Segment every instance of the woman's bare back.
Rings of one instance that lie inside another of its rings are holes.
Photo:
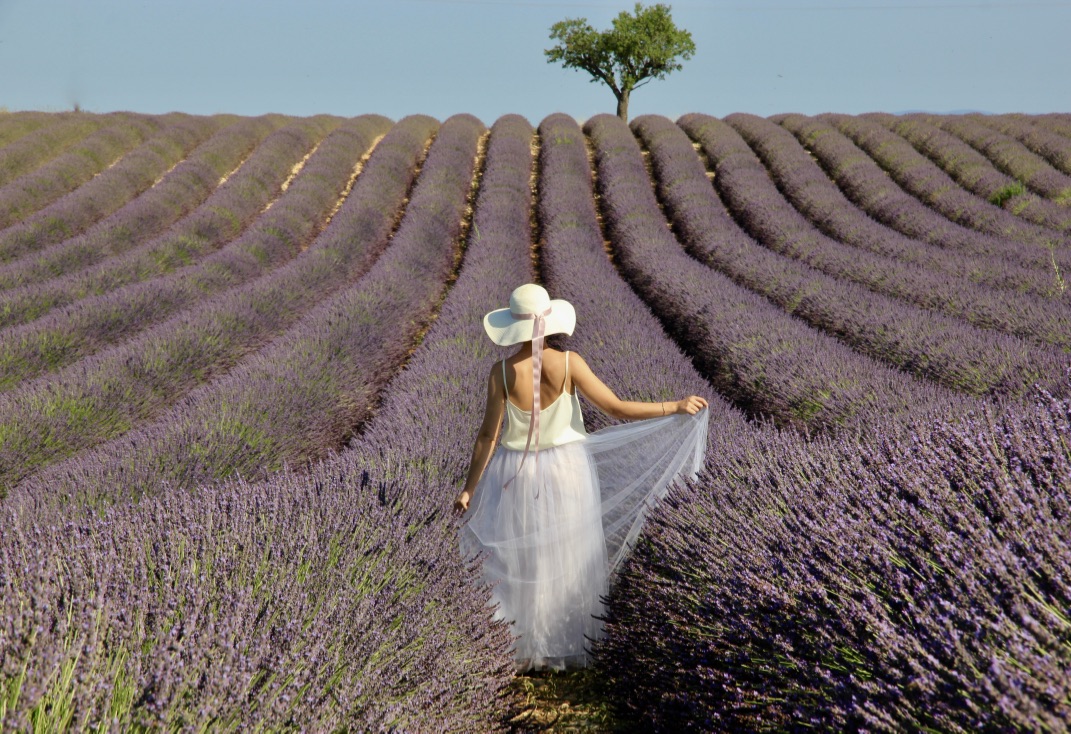
[[[506,359],[506,389],[510,402],[519,409],[530,413],[533,406],[533,392],[532,383],[533,363],[530,349],[526,349]],[[543,352],[540,381],[540,403],[542,408],[549,406],[563,394],[573,392],[571,375],[567,375],[565,353],[545,346]]]

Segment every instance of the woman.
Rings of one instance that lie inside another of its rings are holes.
[[[455,501],[456,510],[469,513],[458,540],[466,558],[487,552],[482,568],[484,580],[494,584],[492,602],[498,605],[494,618],[514,621],[516,671],[586,666],[588,659],[587,642],[601,638],[603,603],[613,572],[642,526],[646,511],[680,474],[693,476],[701,466],[707,435],[707,401],[699,396],[658,403],[622,401],[595,376],[579,354],[543,348],[543,337],[555,333],[573,334],[576,313],[568,301],[551,299],[544,288],[529,283],[512,291],[509,308],[495,310],[484,316],[484,328],[496,345],[522,345],[515,355],[494,365],[488,376],[485,415],[474,446],[466,485]],[[643,422],[611,426],[589,435],[585,430],[576,390],[609,416]],[[495,451],[503,415],[507,415],[501,450]]]

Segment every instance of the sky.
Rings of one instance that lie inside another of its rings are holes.
[[[587,73],[547,63],[543,51],[552,45],[548,28],[559,19],[583,17],[600,31],[633,2],[521,0],[0,0],[0,109],[115,111],[310,115],[379,113],[395,120],[415,112],[440,118],[467,111],[489,124],[505,113],[519,113],[535,124],[549,113],[564,112],[580,120],[615,109],[615,99],[606,85],[592,83]],[[750,112],[756,114],[929,110],[1039,113],[1071,110],[1071,1],[943,0],[694,0],[669,3],[675,24],[691,32],[697,51],[682,69],[633,92],[629,115]]]

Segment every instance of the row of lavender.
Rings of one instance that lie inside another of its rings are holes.
[[[337,204],[357,162],[386,124],[384,118],[355,118],[329,138],[282,199],[231,245],[194,267],[182,269],[172,277],[149,280],[80,306],[81,313],[102,315],[100,328],[89,332],[59,331],[51,347],[61,356],[68,343],[91,354],[57,373],[21,383],[0,398],[3,405],[0,433],[0,487],[7,489],[36,469],[117,436],[152,418],[185,396],[188,391],[233,366],[241,358],[269,341],[327,295],[317,290],[315,281],[302,284],[300,277],[309,268],[346,275],[346,269],[333,262],[335,254],[299,258]],[[222,297],[205,299],[214,290]],[[361,252],[353,247],[352,253],[357,260]],[[116,346],[100,347],[126,338]]]
[[[42,128],[71,117],[80,117],[90,123],[90,130],[95,118],[67,113],[49,113],[33,111],[12,112],[0,113],[0,150],[13,143]],[[4,155],[0,160],[12,160]]]
[[[97,116],[78,115],[57,117],[46,124],[0,149],[0,227],[7,227],[83,184],[132,147],[140,143],[166,123],[166,119],[122,113]]]
[[[755,459],[713,460],[698,482],[670,495],[649,520],[645,540],[625,567],[609,603],[609,637],[597,656],[624,716],[657,731],[831,731],[1066,732],[1071,718],[1071,447],[1071,403],[1042,395],[1036,406],[987,407],[954,423],[914,424],[910,440],[881,431],[866,442],[821,439],[805,446],[795,439],[766,440]]]
[[[381,387],[400,365],[417,334],[433,313],[454,263],[456,246],[471,185],[482,123],[465,115],[449,119],[437,134],[395,234],[388,240],[396,209],[378,206],[384,195],[398,200],[405,194],[405,178],[369,177],[349,200],[353,206],[333,220],[334,230],[277,273],[214,302],[217,308],[199,314],[162,338],[180,334],[180,367],[164,384],[183,384],[191,370],[181,365],[199,357],[194,338],[207,347],[234,334],[266,332],[289,327],[226,373],[187,393],[177,405],[116,439],[40,471],[18,486],[12,499],[33,498],[33,503],[107,503],[157,491],[160,487],[189,488],[231,475],[258,476],[328,454],[369,417]],[[136,389],[145,383],[128,379],[125,389]]]
[[[1071,583],[1071,510],[1066,491],[1071,484],[1071,404],[1042,393],[1037,406],[973,404],[974,413],[936,424],[905,411],[867,422],[870,437],[810,440],[767,431],[752,437],[751,449],[711,455],[705,475],[664,502],[613,592],[608,620],[610,636],[595,654],[624,718],[654,730],[827,730],[1066,731],[1071,709]],[[617,118],[598,117],[588,122],[606,222],[621,269],[679,337],[699,351],[711,333],[709,295],[714,281],[690,274],[687,260],[674,253],[655,203],[645,188],[643,163]],[[776,284],[790,268],[736,228],[714,196],[690,144],[676,127],[661,118],[640,118],[632,127],[648,148],[659,193],[685,248],[778,302]],[[727,124],[688,115],[680,122],[715,163],[714,185],[740,223],[767,247],[803,258],[834,254],[837,243],[822,239],[781,202],[753,155]],[[728,120],[770,159],[777,155],[773,134],[751,119],[734,116]],[[807,315],[807,299],[835,297],[838,281],[829,279],[820,288],[802,288],[790,311]],[[1059,389],[1063,362],[1056,354],[1045,376]],[[566,186],[544,170],[547,187]],[[823,267],[852,265],[822,258]],[[947,360],[939,338],[930,343]],[[974,348],[986,350],[984,333]],[[751,315],[732,312],[738,323]]]
[[[189,152],[221,127],[235,123],[234,117],[210,117],[182,115],[164,125],[159,131],[131,150],[124,153],[104,170],[73,190],[31,214],[15,208],[14,224],[0,233],[0,262],[9,262],[78,234],[102,218],[109,215],[138,195],[150,188],[162,176],[187,156]],[[18,189],[24,184],[21,177],[6,188]],[[84,159],[83,166],[100,166],[100,162]]]
[[[988,293],[973,284],[932,277],[923,268],[907,268],[888,258],[872,258],[821,233],[780,194],[762,164],[735,130],[717,119],[694,114],[681,124],[701,144],[716,170],[714,184],[734,216],[754,239],[739,231],[728,218],[718,215],[722,207],[684,133],[663,117],[637,119],[636,129],[650,146],[659,182],[673,181],[673,190],[661,187],[666,208],[691,253],[815,327],[836,336],[856,350],[957,390],[977,394],[1021,394],[1036,383],[1060,385],[1066,355],[1059,349],[1028,342],[1034,339],[1067,348],[1071,314],[1054,310],[1049,302],[1019,298],[997,291]],[[994,330],[1011,332],[1017,339]]]
[[[413,479],[420,473],[416,470],[411,467],[403,468],[397,468],[397,475],[405,475],[409,477],[409,481],[411,481],[415,484],[419,484],[421,481],[426,482],[427,480],[421,474],[419,479]],[[547,239],[546,253],[546,257],[544,259],[544,264],[547,274],[554,271],[551,265],[553,258],[549,256],[550,250],[548,243],[549,243],[549,239]],[[655,309],[656,308],[660,309],[660,313],[665,319],[665,304],[673,305],[669,301],[665,301],[660,305],[655,305]],[[381,478],[380,470],[381,472],[382,468],[375,468],[377,467],[369,464],[368,469],[372,474],[374,476],[379,475]],[[281,481],[281,485],[286,484],[287,481],[291,482],[289,486],[296,486],[297,484],[291,483],[294,481],[299,481],[294,477],[290,476],[285,479]],[[123,462],[117,462],[111,465],[111,470],[114,471],[117,469],[122,470],[123,466]],[[553,186],[550,186],[549,182],[548,182],[547,186],[546,193],[541,193],[541,197],[545,196],[549,198],[550,194],[553,190]],[[381,496],[383,496],[381,492],[388,492],[387,488],[390,484],[389,482],[386,484],[380,484]],[[220,410],[217,408],[213,408],[208,415],[220,415]],[[593,347],[599,344],[599,340],[597,338],[591,342]],[[587,201],[589,208],[590,206],[590,189],[589,187],[587,195],[588,196]],[[398,458],[395,453],[395,458],[398,462],[398,466],[401,466],[402,460]],[[561,133],[564,137],[569,137],[569,131],[565,131]],[[726,435],[733,438],[733,433],[729,433],[729,429],[726,429]],[[572,226],[571,220],[567,219],[565,226]],[[458,461],[457,456],[453,456],[453,458],[449,461],[454,462]],[[42,498],[46,496],[44,492],[35,496]],[[730,445],[733,441],[729,440],[725,442],[726,446]],[[578,138],[583,141],[583,135],[580,135],[577,133]],[[195,449],[200,445],[195,442],[193,446]],[[658,391],[653,391],[652,396],[659,394]],[[545,227],[545,233],[551,229],[549,227]],[[548,178],[549,181],[549,175],[546,170],[544,173]],[[734,425],[733,432],[737,431],[737,426]],[[649,215],[649,207],[644,207],[641,209],[647,209]],[[220,405],[229,405],[226,401]],[[635,296],[632,296],[632,301],[636,301]],[[127,454],[133,455],[130,451],[126,451]],[[456,464],[450,464],[455,468],[456,468]],[[339,481],[348,481],[350,480],[342,479]],[[700,310],[700,313],[702,313],[707,310]],[[613,359],[608,362],[613,364]],[[664,340],[664,334],[660,337]],[[231,446],[237,446],[237,444],[231,444]],[[581,198],[578,200],[582,201],[585,199]],[[553,282],[548,279],[548,283]],[[709,192],[709,183],[708,185],[708,194]],[[129,463],[125,459],[124,462]],[[413,474],[415,470],[417,474]],[[574,130],[576,125],[573,125]],[[464,443],[464,438],[461,442]],[[427,422],[425,419],[425,426]],[[730,425],[734,423],[729,422]],[[663,225],[663,231],[664,229],[664,223]],[[331,476],[329,472],[328,476]],[[640,290],[643,291],[641,287]],[[129,459],[129,456],[126,457]],[[390,460],[387,461],[390,463]],[[605,260],[604,263],[605,266]]]
[[[267,135],[287,120],[279,115],[246,119],[225,127],[199,146],[147,191],[77,236],[36,251],[33,258],[21,258],[0,268],[0,289],[43,281],[94,264],[105,257],[121,253],[162,232],[209,196],[229,172],[235,168]]]
[[[23,515],[5,505],[17,532],[3,547],[0,578],[8,591],[38,587],[29,607],[6,595],[2,672],[8,689],[17,692],[4,724],[23,725],[32,717],[124,727],[142,724],[164,728],[254,727],[311,729],[492,730],[500,728],[517,703],[505,692],[512,673],[507,628],[493,621],[475,570],[459,562],[449,507],[460,471],[458,447],[468,440],[482,397],[460,381],[443,382],[441,364],[454,358],[460,375],[486,368],[488,349],[477,317],[517,281],[531,279],[528,187],[531,128],[520,118],[505,118],[494,126],[462,272],[406,371],[393,381],[379,416],[356,446],[305,474],[286,470],[263,482],[205,485],[196,493],[156,490],[136,504],[117,503],[87,515],[42,504]],[[282,442],[307,435],[310,427],[275,423],[274,418],[317,413],[360,396],[370,400],[405,356],[390,346],[413,343],[413,323],[424,319],[453,267],[483,126],[463,115],[444,122],[431,148],[399,228],[377,265],[353,289],[306,321],[274,356],[291,364],[268,385],[253,371],[222,382],[216,392],[242,388],[283,406],[260,426]],[[405,140],[429,121],[401,121],[375,149],[349,200],[368,199],[388,182],[374,179],[378,157],[400,158]],[[324,441],[338,446],[351,429],[345,421],[326,426],[287,455],[294,463],[317,456]],[[55,604],[74,587],[79,603],[68,618],[57,619]],[[340,382],[354,359],[369,370],[364,383]],[[355,237],[375,228],[351,211],[345,230]],[[61,634],[35,640],[28,632],[38,623],[59,624]],[[204,420],[227,420],[230,401],[221,400]],[[300,339],[315,329],[351,338]],[[300,358],[320,364],[317,375],[297,362]],[[173,445],[173,459],[194,446]],[[326,400],[308,393],[331,388]],[[348,201],[331,225],[347,216]],[[52,560],[67,555],[61,572]],[[426,282],[424,296],[412,291]]]
[[[104,294],[130,284],[169,274],[174,270],[191,265],[221,248],[239,235],[280,196],[295,167],[305,173],[305,159],[311,156],[326,134],[337,126],[333,119],[297,119],[268,136],[238,168],[229,172],[226,179],[205,201],[163,233],[115,257],[106,257],[107,239],[103,240],[98,255],[105,258],[99,263],[44,282],[29,283],[0,292],[0,328],[20,324],[39,318],[52,310],[90,297]],[[12,281],[34,278],[36,259],[28,259],[4,269]],[[131,209],[139,205],[136,199]]]
[[[86,281],[100,278],[103,269],[112,292],[78,299],[74,304],[20,326],[8,328],[0,336],[0,389],[18,386],[43,373],[55,371],[130,338],[216,294],[262,277],[300,252],[335,205],[356,160],[372,145],[375,134],[386,127],[383,119],[357,119],[323,141],[323,148],[282,204],[258,218],[236,238],[226,241],[235,228],[233,213],[243,210],[247,217],[255,217],[261,198],[272,195],[271,173],[280,178],[294,157],[321,142],[317,126],[285,128],[264,144],[262,162],[270,165],[270,172],[257,165],[249,174],[265,174],[251,193],[240,181],[158,238],[73,279],[59,279],[46,286],[18,289],[37,312],[45,307],[49,292],[71,299],[84,292]],[[185,258],[178,261],[167,255],[177,245]],[[194,258],[195,242],[206,257]],[[131,282],[119,288],[124,273]],[[191,240],[190,232],[204,235]],[[12,304],[0,295],[0,304]],[[114,237],[105,237],[104,242],[114,242]],[[231,202],[230,210],[220,207]]]
[[[1071,211],[1052,200],[1030,193],[1022,181],[998,168],[990,159],[959,137],[938,126],[933,119],[921,114],[898,116],[872,112],[862,117],[876,121],[907,140],[919,151],[952,177],[960,186],[1013,213],[1037,224],[1053,229],[1066,231],[1071,228]],[[961,131],[972,133],[969,138],[983,150],[992,150],[989,139],[1001,137],[999,131],[976,124],[959,127]],[[1011,146],[1007,140],[1001,140],[1012,154],[1023,154],[1022,146]],[[1022,174],[1023,170],[1018,165],[1007,169]],[[1023,136],[1031,141],[1036,128]]]
[[[584,125],[594,147],[598,189],[615,258],[625,276],[720,392],[753,413],[770,416],[781,423],[821,428],[870,427],[876,422],[968,405],[970,401],[925,380],[913,378],[862,355],[829,335],[815,329],[777,305],[690,257],[669,229],[652,188],[636,139],[624,122],[609,116],[597,116]],[[681,124],[701,135],[703,119],[684,119]],[[823,298],[819,289],[800,291],[796,300]],[[729,225],[707,218],[705,224],[724,228]]]

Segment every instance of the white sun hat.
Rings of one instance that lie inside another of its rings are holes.
[[[488,335],[495,344],[506,346],[533,339],[533,334],[538,316],[542,316],[544,325],[542,336],[560,333],[572,335],[576,320],[574,307],[567,301],[560,299],[551,299],[545,288],[536,284],[530,283],[518,287],[510,294],[510,307],[495,310],[485,314],[483,321],[484,327]]]

